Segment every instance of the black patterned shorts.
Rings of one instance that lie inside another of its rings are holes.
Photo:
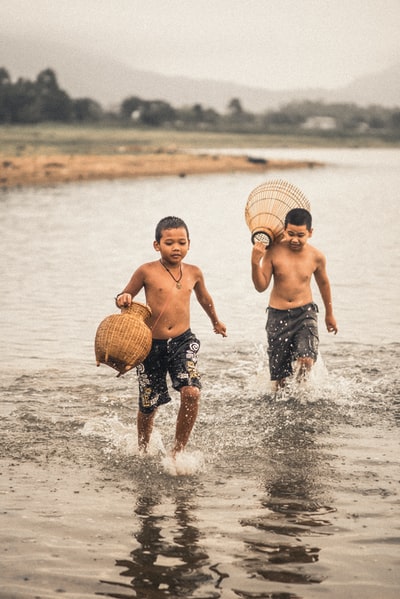
[[[183,387],[192,386],[201,389],[200,376],[197,370],[197,357],[200,346],[200,342],[189,328],[187,331],[177,337],[164,340],[153,339],[151,351],[145,360],[137,368],[139,384],[139,410],[144,413],[150,413],[159,406],[171,401],[167,384],[167,375],[169,373],[174,390],[179,390]]]
[[[286,378],[293,373],[292,363],[300,357],[311,357],[315,362],[318,354],[319,339],[318,334],[318,306],[312,302],[303,306],[287,310],[280,310],[269,307],[266,328],[268,340],[268,348],[270,377],[272,381]]]

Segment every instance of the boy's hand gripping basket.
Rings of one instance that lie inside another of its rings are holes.
[[[264,183],[255,188],[249,195],[245,209],[245,219],[252,235],[251,239],[254,244],[257,241],[261,242],[268,246],[276,240],[283,234],[285,218],[288,212],[294,208],[303,208],[310,211],[310,203],[303,193],[295,186],[283,180],[272,180]]]
[[[137,302],[133,302],[128,308],[124,308],[121,313],[108,316],[99,324],[95,338],[95,353],[97,366],[103,363],[118,371],[120,376],[133,368],[144,360],[150,352],[152,341],[151,331],[145,322],[151,317],[151,309],[146,305]]]

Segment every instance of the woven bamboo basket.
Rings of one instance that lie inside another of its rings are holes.
[[[284,224],[287,213],[294,208],[303,208],[310,211],[310,203],[303,193],[295,186],[283,180],[270,180],[256,187],[250,194],[247,201],[245,209],[245,219],[251,233],[251,239],[254,244],[258,240],[267,246],[280,238],[284,231]]]
[[[152,342],[152,332],[145,322],[151,317],[151,309],[145,305],[137,302],[133,302],[128,308],[124,308],[121,313],[108,316],[98,326],[95,338],[95,353],[97,366],[103,363],[118,371],[120,376],[133,368],[144,360],[150,351]]]

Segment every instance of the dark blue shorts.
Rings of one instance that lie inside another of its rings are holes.
[[[167,373],[171,379],[173,388],[179,391],[182,387],[191,386],[201,389],[200,376],[197,370],[197,357],[200,346],[200,342],[189,328],[187,331],[177,337],[164,340],[153,339],[151,351],[145,360],[137,368],[139,384],[139,410],[144,413],[150,413],[159,406],[171,401],[167,385]]]
[[[268,348],[270,377],[272,381],[286,378],[293,373],[292,363],[300,357],[311,357],[315,362],[318,354],[319,339],[318,334],[318,306],[312,302],[303,306],[287,310],[280,310],[269,307],[266,328],[268,340]]]

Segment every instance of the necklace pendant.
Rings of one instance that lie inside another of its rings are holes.
[[[179,265],[179,277],[177,280],[174,276],[164,263],[163,263],[161,259],[160,258],[160,262],[161,264],[175,282],[177,290],[182,288],[182,286],[180,282],[182,278],[183,274],[181,265]]]

